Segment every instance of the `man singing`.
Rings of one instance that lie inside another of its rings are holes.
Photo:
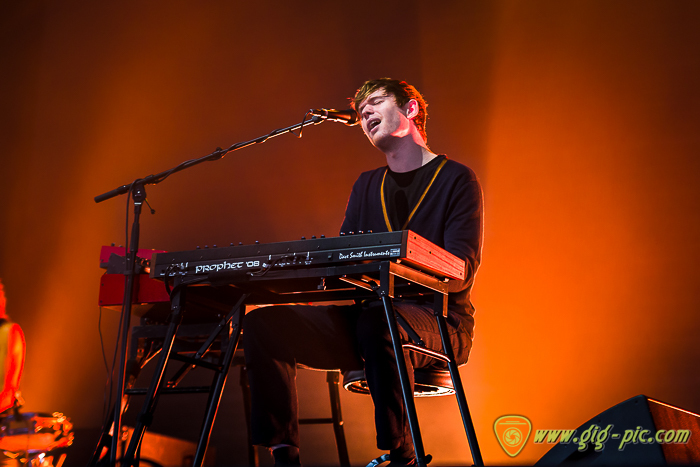
[[[467,362],[472,343],[474,324],[470,293],[481,257],[483,203],[480,185],[472,170],[428,149],[426,135],[427,105],[419,92],[406,82],[385,78],[365,82],[355,95],[353,105],[361,120],[362,129],[372,144],[385,155],[387,165],[361,174],[352,188],[340,232],[383,232],[409,229],[467,262],[464,281],[450,281],[448,328],[457,363]],[[399,376],[385,315],[380,300],[351,306],[279,306],[256,309],[246,316],[244,326],[244,346],[252,396],[252,432],[254,444],[272,448],[276,465],[300,464],[297,403],[295,379],[297,363],[317,369],[364,369],[374,406],[378,449],[390,451],[390,466],[415,464],[415,455],[401,392]],[[395,300],[395,309],[421,337],[429,348],[441,351],[441,342],[431,303],[408,300]],[[409,376],[413,378],[413,368],[445,368],[446,364],[422,354],[405,352]],[[402,338],[407,339],[406,331],[401,327]]]

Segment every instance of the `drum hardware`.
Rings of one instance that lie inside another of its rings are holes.
[[[73,426],[69,419],[61,413],[55,412],[51,414],[43,413],[21,413],[16,410],[11,413],[0,416],[0,449],[6,457],[16,459],[30,467],[60,467],[65,460],[66,454],[62,453],[55,459],[54,455],[46,455],[52,451],[70,446],[74,439]]]

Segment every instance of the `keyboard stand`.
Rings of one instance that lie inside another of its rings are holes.
[[[474,462],[476,466],[482,466],[483,462],[478,444],[476,440],[476,435],[454,354],[450,341],[446,323],[448,290],[447,282],[441,281],[434,277],[403,265],[392,262],[383,262],[380,271],[381,280],[376,290],[383,303],[395,354],[402,391],[403,398],[407,413],[418,466],[426,467],[429,460],[426,457],[414,402],[413,390],[410,383],[403,351],[404,346],[412,351],[420,352],[447,362],[457,399],[463,423]],[[394,287],[396,278],[400,278],[427,288],[434,291],[434,315],[437,320],[443,348],[442,354],[420,346],[415,343],[402,346],[397,321],[397,316],[393,307],[392,299],[397,295]]]
[[[202,465],[219,404],[226,381],[227,375],[240,340],[245,300],[248,295],[243,295],[233,307],[228,315],[221,320],[193,357],[189,357],[173,354],[173,344],[182,320],[185,308],[187,287],[193,281],[186,281],[177,276],[171,295],[171,313],[158,360],[149,388],[145,391],[137,389],[128,389],[124,392],[129,395],[140,394],[146,395],[131,438],[121,461],[122,466],[138,465],[136,458],[145,431],[151,425],[158,398],[162,394],[200,393],[205,392],[209,393],[205,414],[193,462],[194,467]],[[200,387],[177,387],[177,385],[187,371],[196,366],[200,366],[214,371],[215,375],[210,386]],[[228,337],[226,348],[220,359],[220,364],[214,364],[201,359],[220,335],[222,342]],[[171,358],[186,363],[165,386],[162,385],[166,367]],[[232,323],[235,323],[230,337],[223,335],[227,333]]]
[[[158,396],[168,392],[173,388],[161,388],[166,366],[170,358],[174,339],[185,309],[187,288],[192,285],[230,286],[245,294],[218,327],[219,332],[234,318],[238,321],[220,366],[214,368],[218,373],[210,389],[210,395],[193,466],[198,467],[202,465],[227,373],[240,338],[244,304],[278,304],[300,302],[342,301],[352,299],[380,298],[383,304],[395,353],[404,402],[408,415],[410,429],[419,466],[425,467],[427,463],[405,360],[393,300],[432,292],[434,296],[434,314],[437,319],[444,352],[436,352],[413,343],[404,346],[410,350],[421,352],[447,362],[473,459],[476,465],[483,465],[458,368],[450,342],[446,324],[448,288],[447,282],[403,264],[399,260],[321,267],[274,269],[260,275],[218,276],[214,273],[199,279],[176,276],[171,298],[171,314],[160,357],[129,445],[122,461],[122,466],[135,465],[134,459],[145,431],[151,423]],[[207,362],[187,362],[195,365]],[[212,334],[210,345],[217,336]]]

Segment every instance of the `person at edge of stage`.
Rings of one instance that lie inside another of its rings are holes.
[[[21,328],[18,324],[11,322],[6,312],[6,298],[2,282],[0,279],[0,380],[3,384],[0,394],[0,414],[18,405],[21,405],[22,401],[19,391],[20,382],[24,365],[25,351],[25,341],[23,332]]]
[[[7,434],[5,430],[8,426],[5,421],[7,417],[16,417],[19,409],[24,403],[19,390],[20,382],[24,365],[26,344],[23,331],[19,325],[12,322],[6,312],[6,298],[2,281],[0,279],[0,382],[2,382],[2,388],[0,392],[0,425],[2,425],[3,434],[0,438],[0,467],[17,467],[23,465],[15,453],[3,451],[9,447],[2,441]]]
[[[466,363],[472,346],[474,323],[470,292],[481,260],[483,204],[481,187],[475,173],[466,166],[430,151],[426,137],[427,104],[419,92],[406,82],[384,78],[365,82],[352,99],[353,107],[359,115],[363,131],[372,144],[385,155],[387,165],[361,174],[352,188],[340,233],[410,230],[466,261],[465,281],[450,281],[447,319],[451,341],[458,364]],[[297,400],[295,376],[297,364],[319,369],[364,370],[374,406],[377,448],[390,452],[390,466],[414,465],[416,460],[401,392],[398,372],[384,311],[378,300],[344,306],[277,306],[255,309],[245,316],[243,340],[252,396],[252,435],[254,444],[271,448],[276,465],[300,465]],[[441,350],[441,342],[431,303],[413,300],[395,300],[395,309],[432,349]],[[413,385],[413,368],[445,368],[446,364],[421,354],[405,351],[409,376]],[[407,332],[400,326],[402,338],[407,339]]]

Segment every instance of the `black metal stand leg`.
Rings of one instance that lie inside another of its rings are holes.
[[[111,456],[112,437],[109,433],[110,429],[114,426],[113,421],[115,407],[113,405],[107,416],[107,420],[105,420],[98,442],[88,465],[93,466],[101,465],[100,460],[105,449],[107,449],[103,462],[108,462]]]
[[[101,465],[107,467],[111,457],[112,437],[109,431],[114,429],[114,417],[115,409],[114,404],[107,414],[107,418],[104,423],[99,441],[91,459],[88,465],[93,466]],[[127,389],[131,389],[142,368],[154,355],[148,352],[146,353],[139,353],[139,356],[128,360],[126,365],[125,382],[125,390],[124,395],[117,403],[122,404],[122,413],[125,412],[129,402],[129,397]],[[120,427],[121,439],[117,440],[120,448],[118,452],[125,452],[123,427]],[[131,348],[136,348],[135,343]]]
[[[143,404],[142,409],[137,418],[137,422],[128,447],[122,459],[122,467],[125,467],[133,465],[136,452],[141,443],[145,430],[151,424],[158,397],[158,391],[164,376],[166,365],[169,359],[172,349],[174,339],[180,324],[183,309],[185,301],[185,287],[179,286],[181,279],[177,277],[171,298],[172,308],[170,318],[170,322],[164,339],[160,358],[157,365],[150,385]]]
[[[413,440],[414,448],[418,466],[425,467],[426,463],[424,448],[419,428],[413,395],[413,391],[411,387],[406,365],[400,336],[392,303],[388,294],[382,291],[380,295],[384,307],[397,364],[404,402],[409,422],[409,426]],[[382,285],[389,282],[382,279]]]
[[[444,352],[449,359],[448,366],[456,395],[458,404],[471,452],[474,465],[479,466],[483,466],[483,460],[477,440],[476,434],[468,406],[457,363],[456,363],[452,346],[450,341],[444,314],[447,304],[447,296],[439,293],[435,293],[434,311],[438,324]]]
[[[126,360],[132,301],[136,270],[136,259],[139,245],[140,229],[139,221],[143,201],[147,198],[143,184],[134,182],[132,189],[134,204],[134,218],[132,226],[129,250],[125,260],[125,289],[122,303],[120,359],[117,388],[117,400],[114,407],[113,418],[113,432],[109,456],[109,466],[116,466],[116,458],[123,408],[123,401],[125,385]],[[99,456],[100,447],[99,442],[93,457]]]
[[[199,467],[202,465],[210,437],[211,431],[221,399],[222,394],[230,367],[241,336],[242,324],[244,313],[244,306],[239,303],[237,312],[238,316],[238,321],[234,332],[232,338],[229,342],[226,352],[224,356],[221,369],[217,373],[210,393],[205,416],[193,464],[193,467]]]

